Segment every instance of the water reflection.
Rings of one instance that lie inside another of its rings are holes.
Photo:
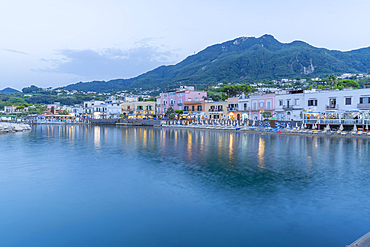
[[[370,205],[368,198],[370,183],[369,140],[312,136],[308,137],[250,134],[225,131],[97,126],[44,125],[35,127],[34,131],[15,135],[1,135],[2,154],[0,165],[1,201],[2,209],[19,208],[11,213],[0,215],[1,222],[24,224],[24,216],[29,217],[38,207],[40,212],[27,226],[28,230],[39,222],[44,226],[60,229],[54,222],[61,222],[69,228],[80,223],[65,224],[65,215],[75,219],[75,215],[82,215],[90,225],[90,219],[106,219],[108,213],[115,219],[110,222],[99,220],[91,228],[85,227],[98,236],[102,225],[110,227],[104,234],[104,238],[121,236],[121,229],[132,229],[132,221],[140,222],[139,230],[128,231],[136,236],[142,236],[143,229],[165,239],[169,236],[177,236],[171,243],[175,243],[179,236],[186,246],[206,245],[210,239],[218,238],[212,246],[296,246],[319,246],[318,242],[309,242],[318,235],[325,246],[343,246],[358,237],[360,231],[367,232],[370,218]],[[195,224],[198,229],[217,229],[202,232],[207,240],[191,242],[189,234]],[[355,234],[351,240],[332,243],[351,231]],[[181,224],[187,229],[176,231],[173,226]],[[263,238],[267,232],[277,232],[268,238]],[[153,224],[146,223],[153,216]],[[19,229],[13,226],[9,233]],[[12,234],[0,234],[0,238]],[[10,156],[8,150],[12,150],[14,155]],[[164,246],[175,245],[160,243]],[[268,241],[264,245],[259,241]],[[292,244],[295,239],[298,243]]]
[[[261,137],[259,138],[258,151],[257,155],[258,159],[258,167],[262,169],[266,168],[265,167],[264,159],[265,155],[265,140]]]
[[[94,126],[94,145],[96,149],[100,148],[100,126]]]

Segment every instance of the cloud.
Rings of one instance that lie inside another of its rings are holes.
[[[95,80],[118,78],[131,78],[155,68],[161,65],[168,64],[172,61],[175,56],[171,51],[161,51],[157,46],[141,45],[141,46],[125,50],[114,48],[108,48],[101,51],[87,50],[74,50],[66,49],[57,51],[57,55],[64,57],[61,59],[40,59],[42,61],[51,63],[52,66],[46,69],[38,69],[37,71],[56,73],[61,73],[72,74],[85,77],[87,79],[97,79]]]
[[[13,53],[23,54],[26,55],[30,55],[28,53],[24,52],[11,49],[6,49],[5,48],[1,49],[1,50]]]

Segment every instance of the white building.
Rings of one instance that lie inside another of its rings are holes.
[[[240,97],[239,95],[238,108],[239,113],[240,111],[241,116],[241,120],[245,120],[249,119],[250,101],[248,97],[243,93]]]
[[[292,120],[297,121],[301,120],[303,116],[302,112],[304,109],[304,95],[303,90],[294,90],[292,91],[285,92],[277,94],[276,93],[275,100],[275,116],[278,120],[283,121],[287,121]]]
[[[115,118],[115,119],[120,117],[121,113],[121,102],[119,101],[114,101],[106,104],[107,114],[107,118]]]

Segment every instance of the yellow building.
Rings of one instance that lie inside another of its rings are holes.
[[[207,119],[212,119],[218,120],[218,119],[222,120],[226,120],[228,111],[227,112],[228,103],[227,101],[211,102],[207,102],[206,100],[205,105],[205,114]]]
[[[154,101],[139,101],[135,102],[125,102],[121,103],[121,106],[122,114],[128,118],[152,118],[155,113],[156,102]]]

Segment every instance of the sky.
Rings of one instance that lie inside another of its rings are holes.
[[[259,37],[265,34],[271,34],[281,42],[287,43],[296,40],[302,40],[317,47],[346,51],[370,46],[369,14],[370,0],[313,0],[309,1],[293,0],[230,0],[226,1],[216,0],[138,0],[132,1],[118,0],[27,0],[7,1],[3,0],[0,4],[0,89],[7,87],[19,89],[32,85],[54,88],[82,81],[103,80],[134,77],[162,65],[176,64],[189,56],[202,50],[211,45],[242,37]]]

